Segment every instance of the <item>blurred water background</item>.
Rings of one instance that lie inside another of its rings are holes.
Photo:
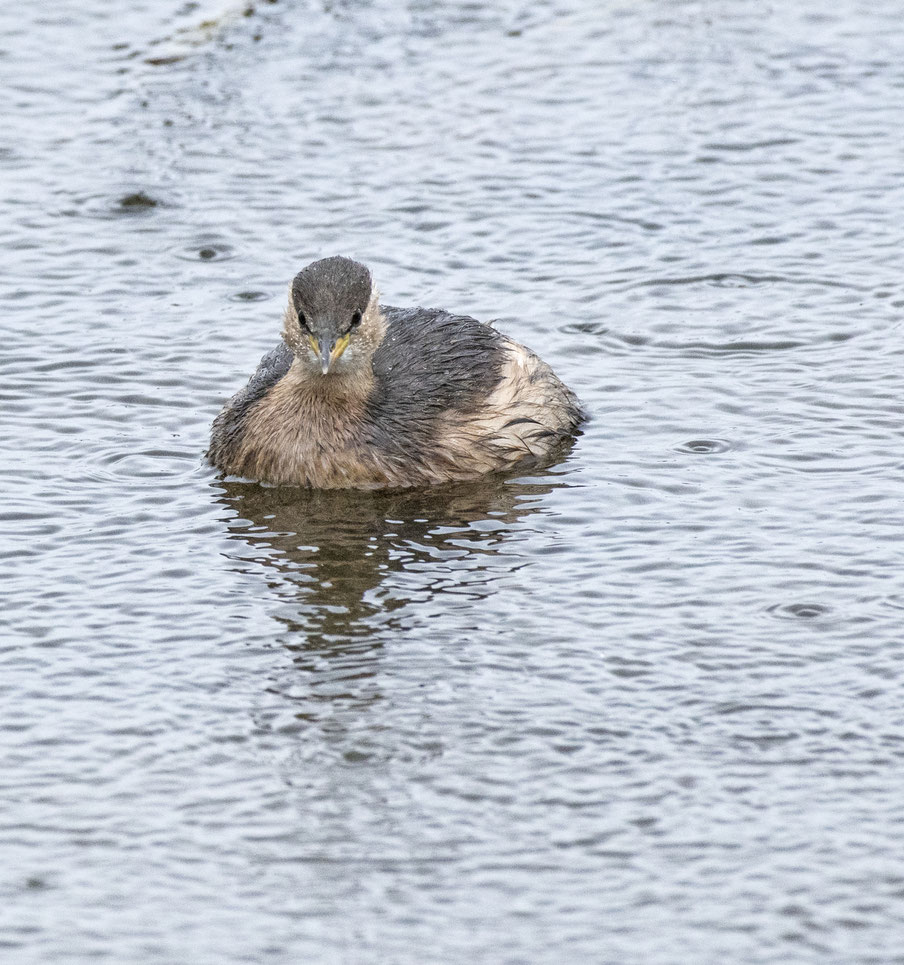
[[[288,0],[233,7],[180,0],[64,0],[0,7],[0,258],[3,630],[0,671],[0,959],[14,963],[613,963],[904,963],[904,702],[902,698],[902,290],[904,43],[899,2],[801,2]],[[438,306],[488,319],[544,356],[579,393],[594,417],[566,462],[539,475],[423,494],[319,494],[221,482],[202,460],[211,418],[276,340],[288,280],[308,260],[338,252],[367,262],[389,304]]]

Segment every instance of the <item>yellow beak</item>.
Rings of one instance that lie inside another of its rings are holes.
[[[317,356],[321,363],[322,371],[324,375],[328,373],[332,365],[344,352],[348,346],[351,336],[347,333],[338,338],[332,345],[318,339],[314,336],[309,336],[309,341]]]

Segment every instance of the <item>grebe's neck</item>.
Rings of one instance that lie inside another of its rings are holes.
[[[364,402],[370,395],[375,381],[372,364],[372,353],[365,359],[358,360],[354,366],[332,369],[326,374],[306,360],[296,356],[289,370],[283,378],[284,387],[297,395],[300,404],[329,407],[356,407]]]

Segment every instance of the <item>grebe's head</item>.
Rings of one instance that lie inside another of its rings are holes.
[[[378,294],[373,286],[370,271],[364,266],[347,258],[336,256],[313,262],[297,274],[291,283],[289,304],[284,321],[284,338],[296,357],[305,365],[323,375],[353,372],[370,363],[373,352],[383,337],[384,328],[378,305]]]

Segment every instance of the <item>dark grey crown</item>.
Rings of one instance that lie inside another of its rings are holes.
[[[313,262],[296,275],[292,283],[292,299],[295,312],[303,314],[312,331],[336,328],[344,330],[355,313],[364,314],[371,296],[372,282],[370,271],[363,265],[345,257],[335,256]]]

